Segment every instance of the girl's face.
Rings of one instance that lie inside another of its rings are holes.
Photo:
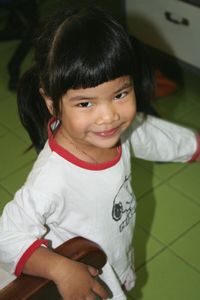
[[[62,99],[60,108],[61,114],[61,126],[63,134],[74,143],[86,149],[97,148],[107,149],[116,146],[122,133],[127,129],[134,118],[136,113],[136,101],[133,86],[133,82],[129,76],[125,76],[106,82],[95,87],[89,88],[71,89],[66,92]]]

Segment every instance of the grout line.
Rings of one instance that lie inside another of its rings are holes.
[[[22,170],[27,167],[27,166],[31,164],[34,165],[32,164],[36,161],[33,159],[29,161],[22,165],[20,165],[22,166],[12,171],[4,177],[1,177],[0,180],[0,184],[2,184],[2,182],[11,176]]]
[[[177,237],[177,238],[170,242],[167,246],[169,247],[171,246],[184,236],[188,233],[194,228],[198,226],[200,224],[200,220],[198,221],[188,228],[178,236]]]
[[[157,184],[156,185],[151,187],[152,188],[142,194],[141,196],[137,197],[136,198],[137,202],[138,202],[148,195],[150,193],[151,193],[156,189],[163,185],[164,185],[168,184],[165,182],[168,180],[165,180],[161,181]]]
[[[137,197],[137,202],[139,203],[140,199],[141,200],[156,189],[163,185],[165,185],[169,187],[175,191],[179,194],[183,196],[190,202],[194,202],[192,203],[198,206],[200,206],[200,203],[198,202],[194,199],[184,192],[184,190],[180,190],[178,189],[168,181],[169,179],[169,178],[160,182],[155,186],[152,186],[152,188],[142,194],[141,196]]]
[[[177,257],[188,266],[195,271],[200,275],[200,270],[197,268],[192,264],[186,260],[181,256],[177,255],[179,254],[177,253],[173,250],[174,249],[168,248],[169,252],[173,253],[173,255],[175,255]]]
[[[4,128],[2,129],[5,129],[5,132],[0,136],[2,137],[9,133],[10,134],[17,138],[22,142],[25,144],[27,144],[26,140],[16,133],[16,130],[22,126],[23,129],[23,127],[24,126],[20,125],[16,127],[13,129],[12,129],[8,127],[2,123],[0,123],[0,126]]]
[[[169,182],[166,184],[171,188],[177,192],[181,195],[188,199],[188,200],[192,202],[198,206],[200,206],[200,203],[195,200],[194,198],[190,197],[191,196],[187,194],[183,191],[185,190],[181,190],[177,189],[178,188]]]
[[[168,244],[167,245],[162,242],[157,238],[155,236],[151,234],[141,226],[139,227],[144,231],[150,236],[156,240],[162,245],[163,245],[163,248],[161,249],[156,253],[136,268],[136,272],[138,271],[162,253],[167,250],[172,253],[177,257],[183,262],[198,273],[199,274],[200,274],[200,270],[197,268],[192,264],[191,264],[181,256],[176,253],[171,247],[174,244],[180,239],[194,228],[200,224],[200,221],[198,221],[185,231],[179,235],[176,239],[172,241]]]
[[[3,191],[7,193],[11,196],[13,197],[13,194],[2,185],[0,181],[0,187]]]
[[[135,269],[136,271],[137,272],[145,266],[150,262],[157,257],[162,253],[167,250],[167,246],[164,247],[157,252],[157,253],[153,255],[148,259],[145,261]]]
[[[180,173],[185,169],[188,168],[187,162],[186,162],[184,163],[183,163],[181,167],[176,170],[171,174],[170,173],[167,177],[163,178],[161,176],[157,175],[156,175],[160,180],[161,178],[163,183],[167,181]],[[173,162],[170,163],[169,161],[169,164],[176,164],[176,162],[173,163]]]

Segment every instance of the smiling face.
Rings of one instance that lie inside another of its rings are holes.
[[[60,128],[65,136],[82,150],[87,151],[98,149],[109,149],[115,147],[119,141],[121,134],[128,128],[136,113],[136,103],[134,90],[132,81],[129,76],[124,76],[101,84],[95,87],[90,88],[72,89],[68,90],[62,99],[61,104],[60,113],[61,126]],[[67,141],[63,141],[62,137],[58,135],[56,140],[65,148]]]

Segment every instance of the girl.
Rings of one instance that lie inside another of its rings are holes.
[[[131,244],[135,221],[135,197],[130,184],[131,172],[131,154],[144,159],[163,161],[179,161],[184,162],[197,159],[200,155],[200,140],[193,131],[189,130],[154,117],[136,113],[137,106],[152,96],[152,84],[150,73],[141,58],[137,44],[132,44],[123,28],[106,13],[96,8],[84,8],[64,11],[51,19],[37,39],[35,65],[23,76],[18,95],[19,112],[23,124],[29,133],[33,144],[40,153],[26,182],[16,194],[13,200],[7,204],[0,220],[0,259],[8,270],[19,276],[21,272],[48,278],[55,282],[63,299],[67,300],[78,299],[94,299],[98,296],[104,299],[110,298],[121,300],[126,299],[125,290],[130,290],[134,285],[135,276],[131,264]],[[85,237],[98,243],[107,254],[108,260],[100,276],[105,285],[96,280],[97,270],[55,254],[48,245],[50,241],[53,248],[76,235]]]

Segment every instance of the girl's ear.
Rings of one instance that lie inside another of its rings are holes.
[[[47,96],[46,95],[43,89],[41,88],[39,88],[39,92],[43,98],[50,113],[52,116],[54,113],[53,102],[51,98]]]

